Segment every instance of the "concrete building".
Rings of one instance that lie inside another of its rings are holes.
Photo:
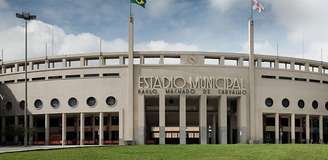
[[[328,143],[328,63],[303,59],[262,55],[255,54],[252,58],[249,54],[198,52],[161,52],[134,52],[133,65],[129,64],[128,53],[91,53],[83,55],[57,56],[46,59],[40,58],[28,60],[28,105],[29,143],[35,145],[61,144],[65,145],[112,144],[217,144],[250,143]],[[4,98],[0,104],[0,111],[1,145],[23,144],[23,135],[21,130],[24,123],[24,61],[12,61],[3,63],[0,76],[0,93]],[[129,66],[132,66],[132,78],[129,82]]]

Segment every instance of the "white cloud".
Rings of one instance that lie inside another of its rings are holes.
[[[164,13],[168,12],[170,7],[174,6],[174,4],[176,0],[152,0],[148,2],[147,7],[149,7],[149,9],[151,13],[150,15],[155,16],[159,16],[163,14]]]
[[[254,43],[254,49],[256,54],[271,54],[276,53],[276,45],[275,45],[272,43],[266,40],[267,41],[255,42]],[[248,42],[244,42],[241,47],[242,47],[242,51],[240,52],[243,52],[248,53],[249,49]]]
[[[198,47],[194,45],[190,45],[182,43],[169,43],[162,40],[157,40],[159,41],[152,41],[144,43],[138,44],[137,44],[136,48],[141,50],[156,51],[196,51],[200,49]]]
[[[8,8],[9,6],[9,5],[6,0],[0,0],[0,9]]]
[[[45,44],[48,43],[48,55],[51,55],[52,49],[53,48],[55,54],[73,54],[89,52],[98,52],[100,44],[100,38],[91,33],[69,34],[65,33],[65,31],[59,27],[55,26],[52,26],[41,21],[33,21],[28,24],[28,47],[29,57],[40,57],[45,56]],[[3,48],[5,51],[5,60],[22,59],[24,56],[24,31],[25,31],[23,26],[16,26],[5,30],[0,31],[0,48]],[[191,51],[198,50],[198,47],[193,45],[181,43],[171,43],[161,40],[156,41],[142,42],[136,44],[136,50],[143,50],[152,51],[167,50],[171,51],[180,50],[187,50]],[[106,52],[113,51],[127,51],[127,47],[128,45],[127,41],[120,38],[118,38],[111,41],[102,41],[102,51]],[[54,47],[51,46],[52,40],[52,31],[54,34]]]
[[[221,11],[222,12],[224,12],[230,9],[235,6],[236,2],[238,2],[238,0],[209,0],[209,2],[210,6]]]
[[[310,58],[317,59],[318,54],[320,58],[320,48],[324,48],[328,49],[328,30],[325,29],[328,28],[328,19],[325,17],[328,13],[326,6],[328,6],[328,1],[324,0],[311,0],[313,1],[305,0],[292,0],[284,1],[268,1],[272,6],[272,11],[278,24],[282,25],[286,28],[288,33],[287,37],[289,41],[293,44],[299,44],[301,47],[304,38],[304,46],[305,50],[306,58]]]

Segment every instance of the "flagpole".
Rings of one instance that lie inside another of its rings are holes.
[[[127,142],[130,143],[130,142],[134,143],[133,127],[133,123],[134,117],[133,119],[134,105],[134,97],[133,99],[134,91],[134,68],[133,64],[134,44],[134,20],[132,10],[132,5],[130,0],[129,1],[129,7],[130,12],[128,20],[128,25],[129,23],[128,30],[128,61],[129,59],[128,66],[128,94],[127,96],[128,100],[128,104],[125,110],[124,111],[124,118],[123,123],[124,121],[124,130],[122,140],[124,140],[119,143],[123,144]]]
[[[250,2],[251,15],[248,22],[248,31],[249,51],[249,103],[250,125],[250,130],[249,143],[254,143],[256,135],[256,116],[257,116],[255,112],[255,87],[255,65],[254,46],[254,30],[253,11],[253,2],[254,1],[250,0],[251,4]]]

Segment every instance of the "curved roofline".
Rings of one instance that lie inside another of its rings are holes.
[[[247,53],[233,52],[220,52],[198,51],[136,51],[135,50],[134,55],[139,56],[137,55],[152,56],[157,56],[161,55],[168,56],[193,55],[198,55],[208,57],[220,57],[222,56],[228,58],[241,58],[248,59],[249,54]],[[80,57],[86,57],[84,58],[100,56],[101,55],[106,57],[115,56],[128,56],[128,52],[88,52],[88,53],[66,54],[57,55],[45,57],[41,57],[29,58],[28,61],[32,61],[34,62],[47,60],[60,60],[65,58],[72,59],[77,59]],[[283,56],[279,56],[264,54],[255,54],[255,58],[257,59],[261,58],[261,59],[273,61],[277,59],[277,58],[282,62],[286,61],[287,62],[291,61],[291,60],[303,63],[307,62],[309,63],[318,65],[323,64],[328,67],[328,63],[316,60],[300,58],[289,57]],[[18,59],[16,60],[4,61],[4,64],[11,64],[24,62],[24,59]]]

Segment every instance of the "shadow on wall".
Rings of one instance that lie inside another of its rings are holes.
[[[8,84],[1,84],[0,87],[0,113],[1,117],[5,117],[0,119],[1,121],[1,144],[4,145],[18,145],[23,144],[24,136],[24,118],[25,100],[23,99],[17,99],[17,98],[13,93],[11,89],[6,85]],[[21,90],[24,94],[24,87],[22,87]],[[16,120],[17,120],[18,125],[14,125]],[[32,133],[34,131],[30,130],[28,132]],[[16,114],[19,117],[15,118]],[[30,114],[29,110],[28,112],[28,116]],[[5,122],[2,121],[5,120]],[[5,125],[5,127],[2,126]]]

